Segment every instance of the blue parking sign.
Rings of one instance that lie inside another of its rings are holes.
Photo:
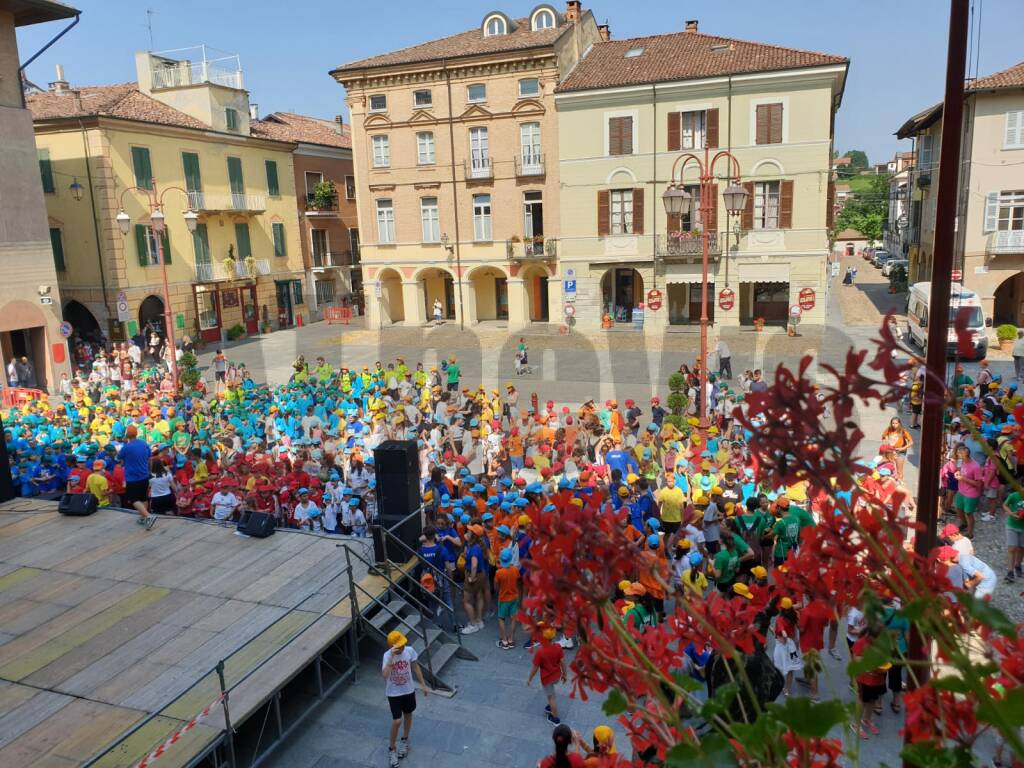
[[[576,284],[576,279],[570,280],[564,280],[564,293],[574,293],[577,291]]]

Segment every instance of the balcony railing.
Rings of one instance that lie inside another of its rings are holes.
[[[701,233],[680,232],[667,235],[657,235],[656,240],[656,252],[658,257],[672,259],[701,259],[703,255],[703,239]],[[717,232],[709,232],[708,237],[708,254],[716,257],[721,254],[722,250],[720,246]]]
[[[256,259],[249,261],[242,259],[235,262],[233,269],[229,272],[222,261],[216,262],[200,262],[195,264],[195,281],[203,283],[220,281],[225,280],[254,278],[260,276],[270,275],[272,271],[269,259]]]
[[[350,257],[348,253],[342,252],[313,252],[312,257],[313,269],[319,269],[350,266]]]
[[[318,198],[312,193],[307,193],[305,203],[306,212],[311,214],[324,213],[336,213],[338,210],[338,197],[335,195],[328,199]]]
[[[509,259],[518,260],[545,260],[555,258],[557,254],[557,239],[540,236],[519,240],[510,239],[506,241],[506,250]]]
[[[266,210],[266,196],[258,194],[232,193],[225,194],[221,193],[207,193],[199,191],[192,191],[187,193],[190,207],[193,211],[206,212],[221,212],[225,211],[244,212],[261,212]]]
[[[1024,230],[1008,230],[1004,231],[997,231],[991,234],[987,249],[989,253],[1001,254],[1002,253],[1019,253],[1024,252]]]
[[[541,176],[545,174],[545,165],[544,154],[525,152],[515,157],[515,171],[517,177]]]
[[[493,174],[492,162],[488,156],[483,158],[475,158],[468,161],[464,161],[464,172],[467,179],[491,179]]]
[[[207,83],[242,90],[244,86],[239,57],[234,54],[213,57],[215,51],[205,46],[195,47],[155,53],[151,55],[152,72],[152,84],[154,88],[174,88]]]

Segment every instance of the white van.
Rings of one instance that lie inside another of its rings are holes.
[[[957,356],[957,334],[954,326],[958,310],[965,308],[969,311],[967,318],[967,328],[971,334],[975,360],[980,360],[986,357],[988,346],[988,336],[985,327],[991,324],[991,319],[985,318],[980,299],[975,292],[965,288],[960,283],[952,283],[950,297],[948,343],[948,356],[953,357]],[[911,339],[923,349],[927,348],[927,333],[929,318],[930,282],[920,282],[911,286],[907,305],[908,329]]]

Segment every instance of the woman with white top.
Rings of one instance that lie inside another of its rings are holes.
[[[176,514],[176,503],[175,498],[176,482],[164,463],[158,458],[151,459],[149,485],[150,503],[149,508],[151,513],[165,514]]]

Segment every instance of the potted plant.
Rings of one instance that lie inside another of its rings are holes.
[[[666,401],[670,414],[665,416],[664,421],[673,425],[685,433],[689,433],[689,426],[684,412],[689,402],[687,395],[687,383],[684,375],[678,372],[670,375],[668,381],[669,394]]]
[[[248,255],[244,260],[247,272],[251,277],[256,275],[256,260],[254,256]]]
[[[1007,353],[1011,353],[1018,335],[1018,331],[1017,327],[1011,324],[1001,324],[996,329],[996,336],[1001,350]]]
[[[889,276],[890,287],[888,292],[893,293],[905,292],[908,287],[908,278],[906,268],[900,265],[891,269]]]
[[[314,188],[312,195],[312,208],[319,210],[329,209],[333,207],[336,196],[336,191],[334,183],[329,180],[325,180],[318,183]]]
[[[235,253],[233,244],[229,244],[227,257],[223,259],[222,264],[226,274],[229,279],[234,277],[236,264]]]
[[[754,327],[757,332],[762,332],[765,324],[765,319],[762,317],[756,317],[753,323]]]

